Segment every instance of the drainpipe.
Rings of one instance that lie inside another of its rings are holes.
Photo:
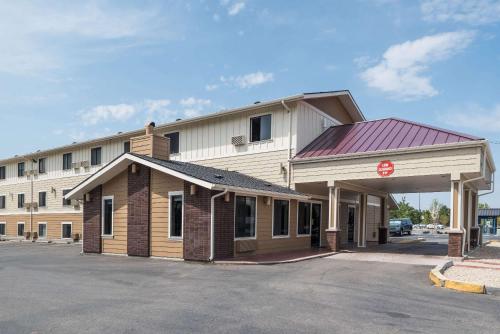
[[[292,187],[291,186],[291,168],[292,148],[292,111],[286,104],[284,100],[281,100],[281,103],[285,110],[287,110],[289,115],[289,126],[288,139],[289,143],[288,150],[288,172],[287,179],[288,177],[287,184],[288,188]]]
[[[228,189],[226,189],[222,192],[212,196],[211,199],[211,215],[210,240],[210,254],[209,261],[213,261],[214,257],[214,248],[215,244],[214,239],[214,235],[215,215],[214,209],[215,205],[215,199],[219,197],[224,196],[227,192],[228,194]]]

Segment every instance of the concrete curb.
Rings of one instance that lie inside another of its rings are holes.
[[[429,274],[429,278],[433,283],[436,286],[454,290],[456,291],[463,292],[481,294],[486,294],[486,289],[485,285],[480,284],[448,279],[444,276],[444,272],[453,265],[453,261],[449,261],[445,263],[437,266],[431,270]]]
[[[286,260],[266,261],[250,261],[226,260],[228,261],[223,260],[213,261],[214,264],[225,265],[274,265],[279,264],[294,263],[308,260],[312,259],[321,258],[333,255],[338,254],[338,252],[330,252],[326,253],[319,254],[298,258]]]

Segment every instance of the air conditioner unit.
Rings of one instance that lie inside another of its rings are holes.
[[[80,164],[80,166],[84,168],[88,168],[90,166],[89,161],[81,161]]]
[[[24,207],[27,211],[28,210],[31,208],[31,203],[24,203]]]
[[[80,163],[76,162],[74,163],[72,163],[72,167],[73,169],[77,169],[80,168]]]
[[[74,199],[71,200],[71,204],[74,208],[78,208],[80,206],[80,202],[78,200]]]
[[[245,144],[245,136],[241,135],[242,136],[235,136],[231,138],[231,141],[232,145],[236,146],[240,146]]]
[[[31,203],[32,208],[34,209],[38,209],[38,203],[36,202],[32,202],[34,203]]]

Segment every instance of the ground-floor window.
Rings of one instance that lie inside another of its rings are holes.
[[[0,236],[2,236],[6,235],[6,223],[0,223]]]
[[[289,200],[279,200],[275,199],[273,202],[273,237],[284,237],[289,236]]]
[[[310,235],[311,229],[311,203],[301,202],[299,202],[298,213],[297,230],[297,234],[300,235]]]
[[[68,223],[62,222],[64,223],[61,223],[62,234],[62,238],[65,239],[70,239],[72,234],[72,223]]]
[[[169,195],[169,238],[182,238],[183,220],[183,192],[170,192]]]
[[[236,196],[235,211],[235,238],[256,238],[256,197]]]
[[[102,232],[101,232],[103,236],[112,236],[113,234],[114,208],[114,197],[112,196],[104,196],[102,200]]]
[[[21,237],[24,236],[24,223],[18,223],[17,226],[17,235]]]
[[[47,234],[47,224],[45,223],[38,223],[38,237],[41,238],[46,238]]]

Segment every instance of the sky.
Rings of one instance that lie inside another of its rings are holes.
[[[491,0],[407,1],[390,0],[324,1],[277,0],[151,1],[0,1],[0,141],[0,158],[26,153],[142,127],[148,121],[164,122],[201,115],[229,108],[306,92],[349,89],[368,120],[395,116],[488,138],[495,158],[500,165],[500,2]],[[426,208],[434,197],[447,204],[450,194],[426,194],[421,196],[421,207]],[[500,191],[481,198],[492,207],[500,207]],[[407,195],[412,204],[418,204],[418,195]]]

